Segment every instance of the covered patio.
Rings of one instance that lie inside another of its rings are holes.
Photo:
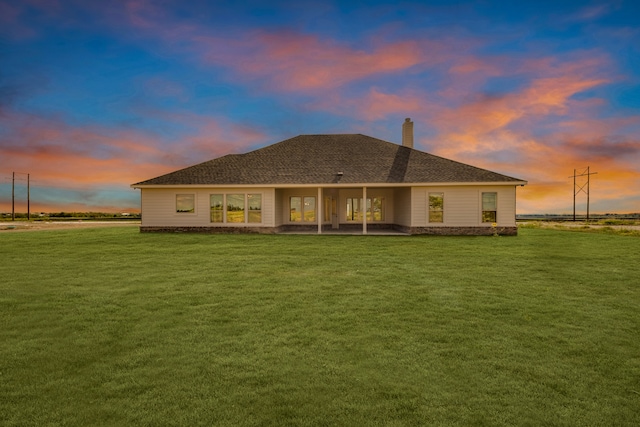
[[[398,198],[396,194],[404,190],[408,193],[409,189],[401,189],[396,186],[335,186],[313,187],[308,186],[277,188],[275,194],[276,217],[279,221],[278,227],[282,233],[305,234],[341,234],[364,235],[368,234],[387,235],[400,235],[407,234],[396,229],[395,202]],[[401,206],[402,210],[410,211],[410,197],[407,206]]]

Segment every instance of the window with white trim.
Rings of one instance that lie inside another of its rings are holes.
[[[290,199],[290,222],[316,222],[316,197],[308,196],[292,196]]]
[[[210,223],[229,223],[233,224],[248,223],[262,223],[262,194],[232,193],[234,194],[210,194]]]
[[[245,194],[226,194],[226,223],[241,223],[245,222]]]
[[[429,223],[442,223],[444,219],[443,211],[444,203],[444,193],[440,192],[429,193]]]
[[[348,222],[354,222],[352,221],[358,222],[362,221],[362,198],[346,198],[346,218]]]
[[[210,197],[210,221],[213,223],[224,223],[224,194],[211,194]]]
[[[385,221],[385,197],[373,197],[371,198],[367,198],[366,211],[366,215],[367,221],[374,222]],[[348,222],[362,222],[363,218],[363,210],[365,210],[362,198],[346,198],[346,218]]]
[[[482,223],[493,223],[497,222],[497,192],[482,192]]]
[[[176,194],[176,213],[195,213],[195,194]]]
[[[385,217],[385,197],[374,197],[372,198],[367,198],[367,221],[377,222],[378,221],[384,221]]]
[[[247,194],[248,216],[248,223],[262,223],[262,194]]]

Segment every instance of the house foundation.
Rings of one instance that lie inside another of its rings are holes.
[[[318,231],[316,226],[308,225],[284,225],[277,227],[189,227],[185,226],[177,227],[168,226],[164,227],[144,226],[140,227],[140,233],[162,232],[167,233],[191,233],[214,234],[274,234],[287,233],[314,234]],[[517,236],[517,226],[509,227],[409,227],[392,224],[370,224],[368,230],[374,232],[394,231],[408,235],[432,235],[463,236],[490,236],[494,235],[507,236]],[[339,229],[334,229],[329,225],[323,225],[321,233],[334,234],[358,234],[362,232],[362,226],[357,224],[342,224]]]

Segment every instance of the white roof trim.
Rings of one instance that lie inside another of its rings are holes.
[[[163,188],[167,189],[174,188],[319,188],[342,188],[365,187],[389,188],[398,187],[420,187],[467,186],[523,186],[529,183],[526,181],[503,181],[501,182],[436,182],[414,183],[333,183],[311,184],[186,184],[180,185],[176,184],[168,185],[161,185],[157,184],[153,185],[131,185],[130,187],[136,189],[142,189]]]

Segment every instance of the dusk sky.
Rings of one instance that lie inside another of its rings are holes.
[[[400,144],[402,123],[407,116],[414,120],[416,149],[529,181],[517,190],[517,213],[571,213],[573,198],[573,171],[591,167],[591,213],[640,213],[640,1],[334,1],[302,2],[129,0],[113,1],[61,0],[0,0],[0,212],[11,212],[11,172],[16,172],[16,212],[26,212],[26,173],[30,174],[32,212],[87,211],[125,212],[139,209],[139,191],[130,188],[130,184],[227,154],[247,152],[301,134],[360,133]],[[578,196],[578,213],[585,212],[585,194]]]

